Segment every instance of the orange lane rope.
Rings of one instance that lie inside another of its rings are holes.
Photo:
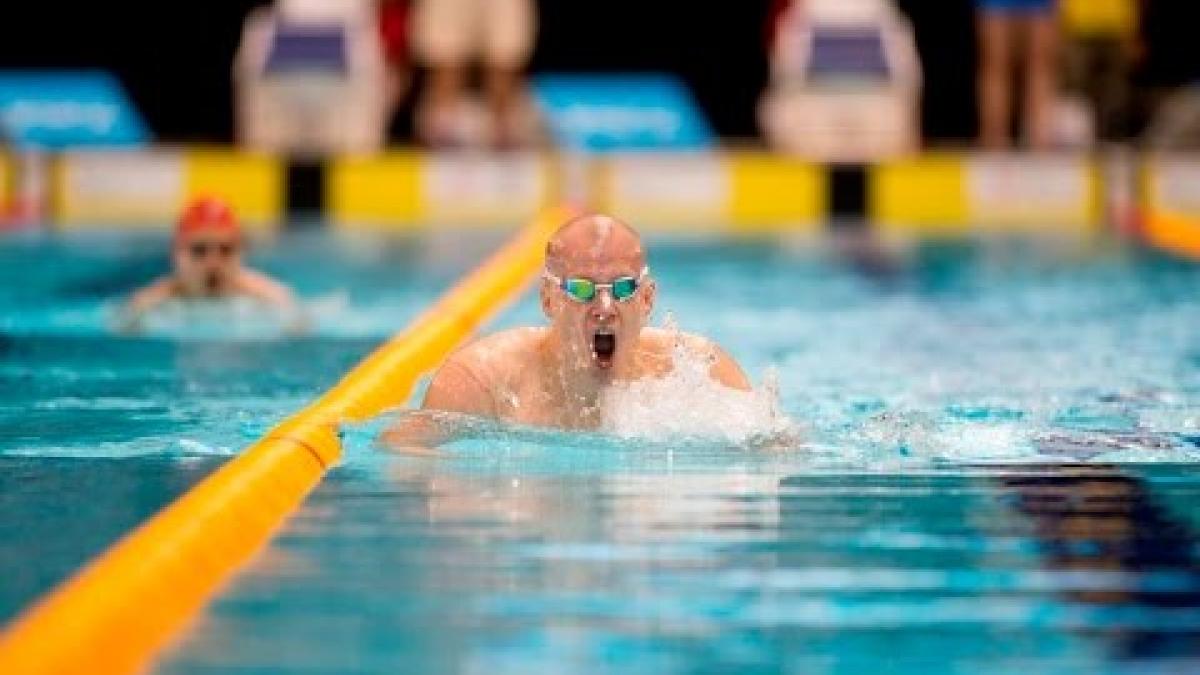
[[[1157,248],[1195,259],[1200,259],[1200,218],[1192,217],[1156,210],[1146,214],[1142,227],[1142,233],[1146,242]]]

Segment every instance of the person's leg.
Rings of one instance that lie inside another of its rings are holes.
[[[1026,34],[1025,65],[1024,129],[1031,147],[1036,150],[1047,150],[1053,143],[1053,113],[1057,92],[1058,21],[1054,12],[1031,14],[1023,19]]]
[[[455,122],[458,109],[465,93],[468,62],[470,58],[475,30],[472,4],[462,0],[418,0],[413,11],[413,39],[416,52],[429,69],[424,92],[417,112],[416,131],[420,140],[434,147],[455,144]]]
[[[978,15],[979,56],[978,87],[980,138],[983,147],[993,150],[1009,148],[1010,113],[1012,102],[1011,66],[1012,58],[1012,18],[1001,12],[981,10]]]
[[[523,93],[523,75],[519,70],[503,67],[491,66],[486,69],[485,78],[485,88],[488,106],[493,122],[493,140],[497,147],[504,148],[519,144],[517,129],[519,125],[519,111]]]
[[[487,12],[484,85],[493,127],[493,142],[499,147],[509,147],[520,144],[527,139],[522,138],[522,131],[525,126],[524,85],[523,71],[531,53],[536,27],[535,4],[530,0],[482,0],[486,5],[480,9]]]
[[[458,109],[466,88],[466,68],[462,63],[444,62],[430,65],[424,99],[416,121],[417,133],[421,141],[431,146],[438,147],[456,145],[455,122]]]
[[[1129,111],[1132,88],[1131,77],[1132,61],[1128,45],[1119,39],[1097,38],[1092,46],[1096,62],[1096,82],[1095,86],[1099,125],[1099,137],[1106,141],[1121,141],[1129,134]]]

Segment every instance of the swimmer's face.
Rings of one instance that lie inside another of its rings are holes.
[[[639,278],[639,285],[635,293],[624,301],[618,301],[610,288],[600,288],[590,302],[579,302],[550,280],[543,280],[541,290],[542,307],[572,369],[590,372],[601,380],[632,375],[638,336],[650,317],[656,288],[649,276],[640,277],[646,261],[635,233],[623,228],[604,228],[602,223],[598,228],[584,229],[583,234],[565,236],[554,254],[547,259],[547,271],[559,279],[582,278],[606,285],[623,277]]]
[[[212,227],[193,230],[177,238],[173,248],[174,273],[177,281],[188,295],[218,297],[232,292],[235,278],[241,263],[241,243],[239,235],[227,228]]]

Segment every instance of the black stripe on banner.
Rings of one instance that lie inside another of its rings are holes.
[[[313,222],[323,218],[325,211],[325,163],[320,160],[305,160],[293,159],[288,162],[286,174],[286,198],[285,207],[288,223]]]
[[[859,164],[838,164],[830,167],[829,172],[829,201],[833,226],[840,228],[857,228],[865,226],[867,205],[867,167]]]

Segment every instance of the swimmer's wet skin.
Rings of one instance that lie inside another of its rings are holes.
[[[710,362],[709,376],[716,383],[736,390],[749,391],[749,381],[735,361],[708,339],[646,327],[657,292],[638,233],[627,224],[605,215],[587,215],[570,220],[559,228],[548,243],[540,293],[541,307],[550,324],[543,328],[519,328],[484,337],[453,354],[436,373],[421,407],[469,414],[522,424],[570,429],[598,428],[603,417],[603,393],[613,384],[667,376],[672,371],[675,346],[681,341]],[[383,434],[384,443],[398,448],[436,442],[427,428],[409,429],[402,423]]]
[[[170,274],[133,294],[124,309],[120,323],[123,330],[137,329],[144,315],[168,301],[202,298],[210,299],[247,297],[290,315],[299,323],[298,306],[292,292],[285,286],[267,276],[243,266],[244,235],[235,215],[229,205],[215,198],[202,198],[194,201],[183,211],[176,226],[172,248],[172,270]]]
[[[648,268],[643,266],[638,276],[624,276],[614,279],[609,283],[601,283],[589,278],[577,277],[560,278],[547,270],[542,274],[545,280],[562,289],[568,297],[580,303],[590,303],[596,300],[598,293],[607,289],[615,302],[626,302],[632,299],[648,275]],[[617,334],[610,328],[601,325],[594,332],[592,338],[592,354],[599,367],[606,369],[611,368],[617,345]]]

